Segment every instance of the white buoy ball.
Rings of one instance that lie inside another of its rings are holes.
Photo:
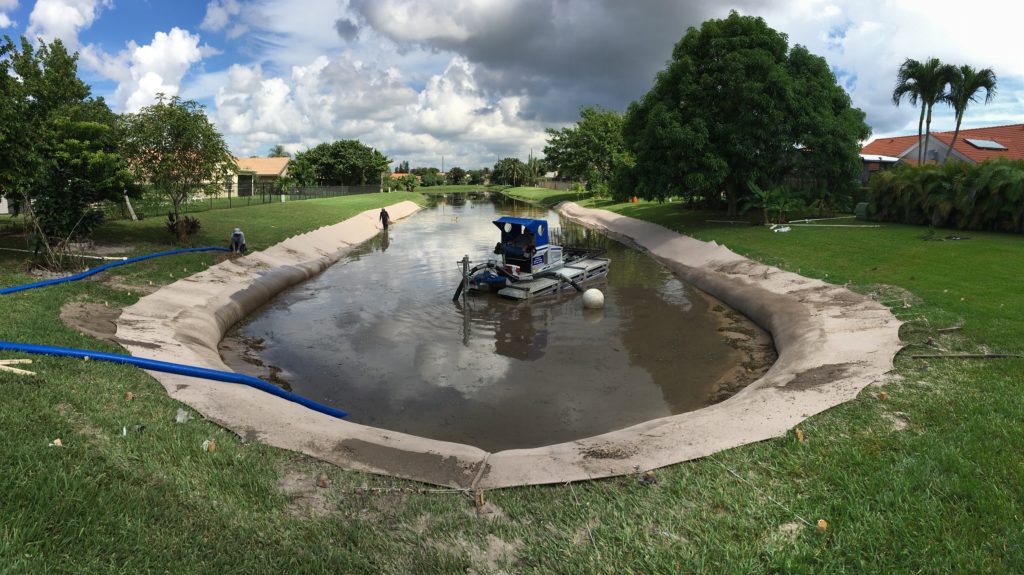
[[[604,295],[600,290],[593,288],[586,290],[583,295],[583,304],[585,308],[592,309],[599,309],[604,307]]]

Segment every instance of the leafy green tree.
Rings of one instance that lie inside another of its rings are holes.
[[[623,117],[619,112],[591,107],[584,107],[581,111],[581,119],[573,126],[557,130],[547,128],[548,142],[544,149],[547,163],[557,171],[561,180],[586,182],[587,188],[592,189],[596,186],[610,181],[617,167],[623,163],[624,157],[628,154],[623,136]]]
[[[911,105],[922,104],[919,120],[918,163],[923,163],[927,158],[927,149],[933,108],[936,102],[943,101],[947,98],[946,88],[955,77],[957,70],[954,66],[942,63],[938,58],[931,58],[923,62],[908,58],[901,65],[897,73],[896,85],[892,97],[893,103],[898,106],[901,100],[906,96]]]
[[[199,193],[218,193],[229,171],[237,167],[221,135],[205,115],[203,106],[192,100],[182,100],[177,96],[168,98],[163,94],[158,94],[156,103],[144,108],[137,113],[122,116],[124,143],[126,154],[138,180],[147,183],[171,202],[174,222],[184,223],[184,219],[180,217],[181,207],[192,195]],[[180,242],[186,241],[185,225],[175,225],[176,239]]]
[[[797,152],[787,154],[793,163],[783,166],[792,175],[814,181],[820,204],[835,206],[850,203],[853,191],[859,187],[859,176],[863,168],[859,154],[860,142],[869,139],[871,132],[865,121],[865,112],[853,107],[848,93],[836,83],[828,63],[823,59],[809,52],[805,47],[797,45],[789,51],[788,70],[792,79],[791,90],[793,106],[802,112],[790,118],[793,142],[800,148]]]
[[[322,143],[307,151],[297,153],[290,167],[289,171],[299,184],[306,186],[315,185],[326,186],[349,185],[360,185],[379,182],[383,174],[388,173],[389,159],[378,151],[361,143],[357,140],[343,140],[330,143]]]
[[[416,175],[410,173],[403,176],[398,179],[398,183],[402,188],[409,192],[414,191],[419,185],[419,180]]]
[[[410,173],[410,169],[408,161],[402,161],[395,167],[394,173]]]
[[[768,27],[763,19],[731,13],[726,19],[705,21],[699,29],[691,29],[676,45],[667,68],[658,74],[654,87],[642,99],[630,105],[623,128],[626,144],[634,158],[621,161],[623,174],[616,174],[616,197],[628,194],[655,200],[673,196],[718,200],[724,196],[730,213],[736,214],[739,202],[751,194],[750,181],[764,189],[779,186],[785,176],[800,168],[828,170],[825,165],[834,161],[852,167],[858,159],[860,137],[869,132],[859,112],[850,112],[850,103],[824,60],[797,46],[790,50],[786,36]],[[818,152],[808,142],[829,151]],[[636,186],[622,191],[622,185]]]
[[[291,158],[291,154],[287,152],[282,144],[278,144],[269,149],[268,157],[286,157]]]
[[[527,167],[520,159],[508,157],[501,160],[495,164],[491,180],[496,183],[504,185],[517,186],[521,186],[526,183],[527,175]]]
[[[468,183],[472,185],[485,185],[488,181],[488,171],[485,169],[479,169],[477,170],[470,170],[468,173]]]
[[[467,172],[460,167],[453,167],[446,173],[445,178],[447,183],[453,185],[459,185],[465,183],[468,176]]]
[[[985,94],[984,103],[988,104],[995,96],[997,80],[996,75],[991,68],[976,70],[967,64],[956,69],[956,73],[950,83],[950,89],[945,100],[954,109],[956,123],[955,130],[944,160],[948,158],[953,149],[958,136],[963,118],[970,103],[978,101],[977,96],[978,92],[984,90]]]
[[[86,238],[104,219],[96,205],[105,200],[118,201],[125,192],[132,191],[131,176],[118,152],[118,140],[114,127],[116,118],[102,99],[90,98],[90,87],[77,77],[77,54],[69,54],[59,39],[49,44],[41,41],[37,50],[23,37],[19,46],[6,36],[0,50],[0,192],[11,198],[27,215],[36,240],[34,248],[42,250],[52,267],[60,266],[59,257],[68,240]]]
[[[435,167],[418,167],[413,169],[412,169],[410,173],[419,177],[419,184],[424,187],[429,187],[442,185],[444,183],[444,179],[440,174],[440,170]]]

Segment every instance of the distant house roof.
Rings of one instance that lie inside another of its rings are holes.
[[[266,177],[281,177],[285,175],[290,158],[286,157],[252,158],[236,158],[235,159],[240,171],[255,172],[257,176]]]
[[[1024,159],[1024,124],[1008,125],[960,130],[954,149],[955,154],[970,162],[977,163],[999,157],[1014,159]],[[908,163],[916,163],[916,150],[918,143],[917,135],[884,138],[878,138],[861,149],[861,155],[898,157]],[[952,131],[945,132],[932,132],[928,150],[934,150],[937,143],[944,147],[939,151],[943,156],[953,136]]]

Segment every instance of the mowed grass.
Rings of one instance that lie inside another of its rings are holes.
[[[708,224],[722,215],[683,212],[671,204],[640,203],[604,206],[721,243],[770,263],[878,295],[905,322],[904,337],[911,346],[898,360],[897,379],[883,387],[889,398],[881,400],[876,389],[801,424],[806,444],[787,436],[655,471],[653,481],[631,476],[567,485],[514,488],[485,493],[487,506],[477,511],[469,497],[410,482],[343,470],[304,457],[242,440],[200,417],[182,425],[174,422],[181,404],[169,399],[155,380],[133,367],[34,356],[37,379],[0,374],[0,569],[1,573],[496,573],[1024,573],[1024,464],[1018,453],[1024,439],[1021,360],[919,362],[908,354],[947,350],[1020,352],[1020,291],[1013,283],[1013,261],[1020,263],[1021,238],[973,233],[970,240],[935,242],[916,239],[928,230],[897,226],[863,229],[795,228],[787,234],[774,234],[761,227]],[[120,284],[91,280],[0,297],[0,339],[117,351],[117,347],[74,332],[59,322],[59,309],[69,301],[95,301],[122,308],[138,299],[130,284],[165,283],[209,265],[219,256],[202,254],[153,259],[145,271],[125,271]],[[195,243],[225,244],[232,227],[243,227],[252,249],[264,248],[286,237],[415,195],[378,194],[201,213],[204,233]],[[170,248],[158,224],[148,221],[111,224],[100,233],[102,243],[130,245],[136,254]],[[0,286],[29,282],[19,255],[0,252]],[[512,194],[548,203],[565,194],[519,189]],[[963,331],[942,334],[936,328],[962,324]],[[219,446],[212,454],[199,448],[209,438]],[[66,447],[46,447],[59,436]],[[822,533],[815,526],[821,518],[829,523]]]

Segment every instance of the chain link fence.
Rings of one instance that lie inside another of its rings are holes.
[[[197,194],[182,205],[182,213],[193,213],[216,209],[226,209],[256,205],[364,194],[381,192],[380,184],[371,184],[351,186],[313,186],[284,189],[275,182],[256,182],[252,183],[243,181],[241,185],[233,183],[225,183],[223,191],[215,195]],[[148,191],[140,198],[130,200],[137,217],[141,219],[147,217],[164,217],[173,209],[165,196],[156,192]],[[129,219],[130,215],[124,202],[109,204],[104,211],[107,219]]]

